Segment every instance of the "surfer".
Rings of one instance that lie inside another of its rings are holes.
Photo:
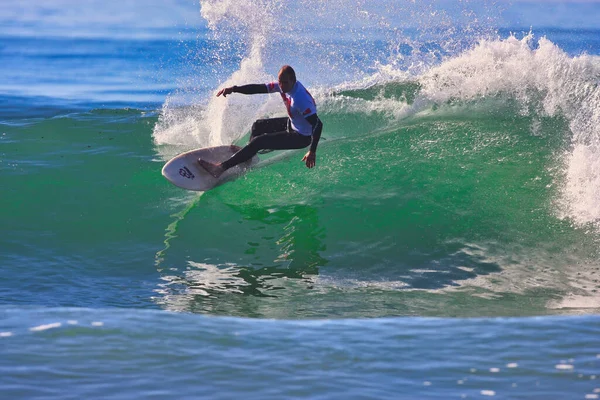
[[[310,146],[309,150],[302,159],[308,168],[313,168],[316,163],[316,150],[321,134],[323,125],[317,114],[316,104],[312,96],[296,78],[295,72],[291,66],[285,64],[278,73],[278,81],[265,84],[251,84],[224,88],[218,91],[217,97],[221,96],[225,97],[232,93],[252,94],[273,93],[280,93],[287,110],[289,117],[264,119],[256,120],[252,127],[249,143],[227,160],[216,164],[198,158],[199,164],[217,179],[226,170],[249,160],[261,150],[301,149]]]

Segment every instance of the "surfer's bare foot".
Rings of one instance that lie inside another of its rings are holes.
[[[198,163],[214,177],[217,178],[221,175],[224,171],[220,164],[214,164],[200,158],[199,157],[198,162]]]

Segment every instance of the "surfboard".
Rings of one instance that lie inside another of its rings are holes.
[[[184,189],[196,191],[206,191],[212,189],[220,184],[235,178],[243,174],[247,169],[256,164],[260,160],[256,156],[246,162],[232,168],[224,172],[219,178],[215,178],[198,163],[198,157],[213,163],[225,161],[242,148],[231,144],[230,146],[220,146],[197,149],[180,154],[168,161],[162,168],[162,175],[173,184]]]

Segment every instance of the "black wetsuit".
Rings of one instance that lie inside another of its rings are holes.
[[[302,134],[293,129],[291,121],[288,117],[257,120],[252,127],[251,136],[248,145],[243,148],[227,160],[220,165],[225,169],[227,169],[249,160],[261,150],[301,149],[310,146],[312,152],[316,151],[317,145],[321,135],[322,129],[322,124],[316,113],[316,105],[315,112],[305,118],[312,127],[312,131],[310,135]],[[252,85],[234,86],[233,92],[248,94],[271,93],[269,86],[264,84],[250,84]],[[289,101],[287,102],[284,94],[281,95],[291,117]]]

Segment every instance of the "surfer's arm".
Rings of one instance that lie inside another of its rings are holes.
[[[306,163],[307,167],[310,168],[314,167],[316,163],[316,152],[317,146],[321,136],[322,130],[323,125],[317,114],[313,114],[305,118],[311,124],[312,128],[312,139],[309,152],[306,154],[302,160]]]
[[[312,128],[312,139],[310,147],[310,152],[316,153],[317,146],[321,136],[322,130],[323,125],[317,114],[313,114],[305,119],[311,124]]]
[[[251,94],[257,94],[268,93],[268,87],[264,84],[250,84],[246,85],[238,86],[233,86],[221,89],[217,94],[217,97],[222,95],[225,97],[232,93],[240,93],[248,95]]]

